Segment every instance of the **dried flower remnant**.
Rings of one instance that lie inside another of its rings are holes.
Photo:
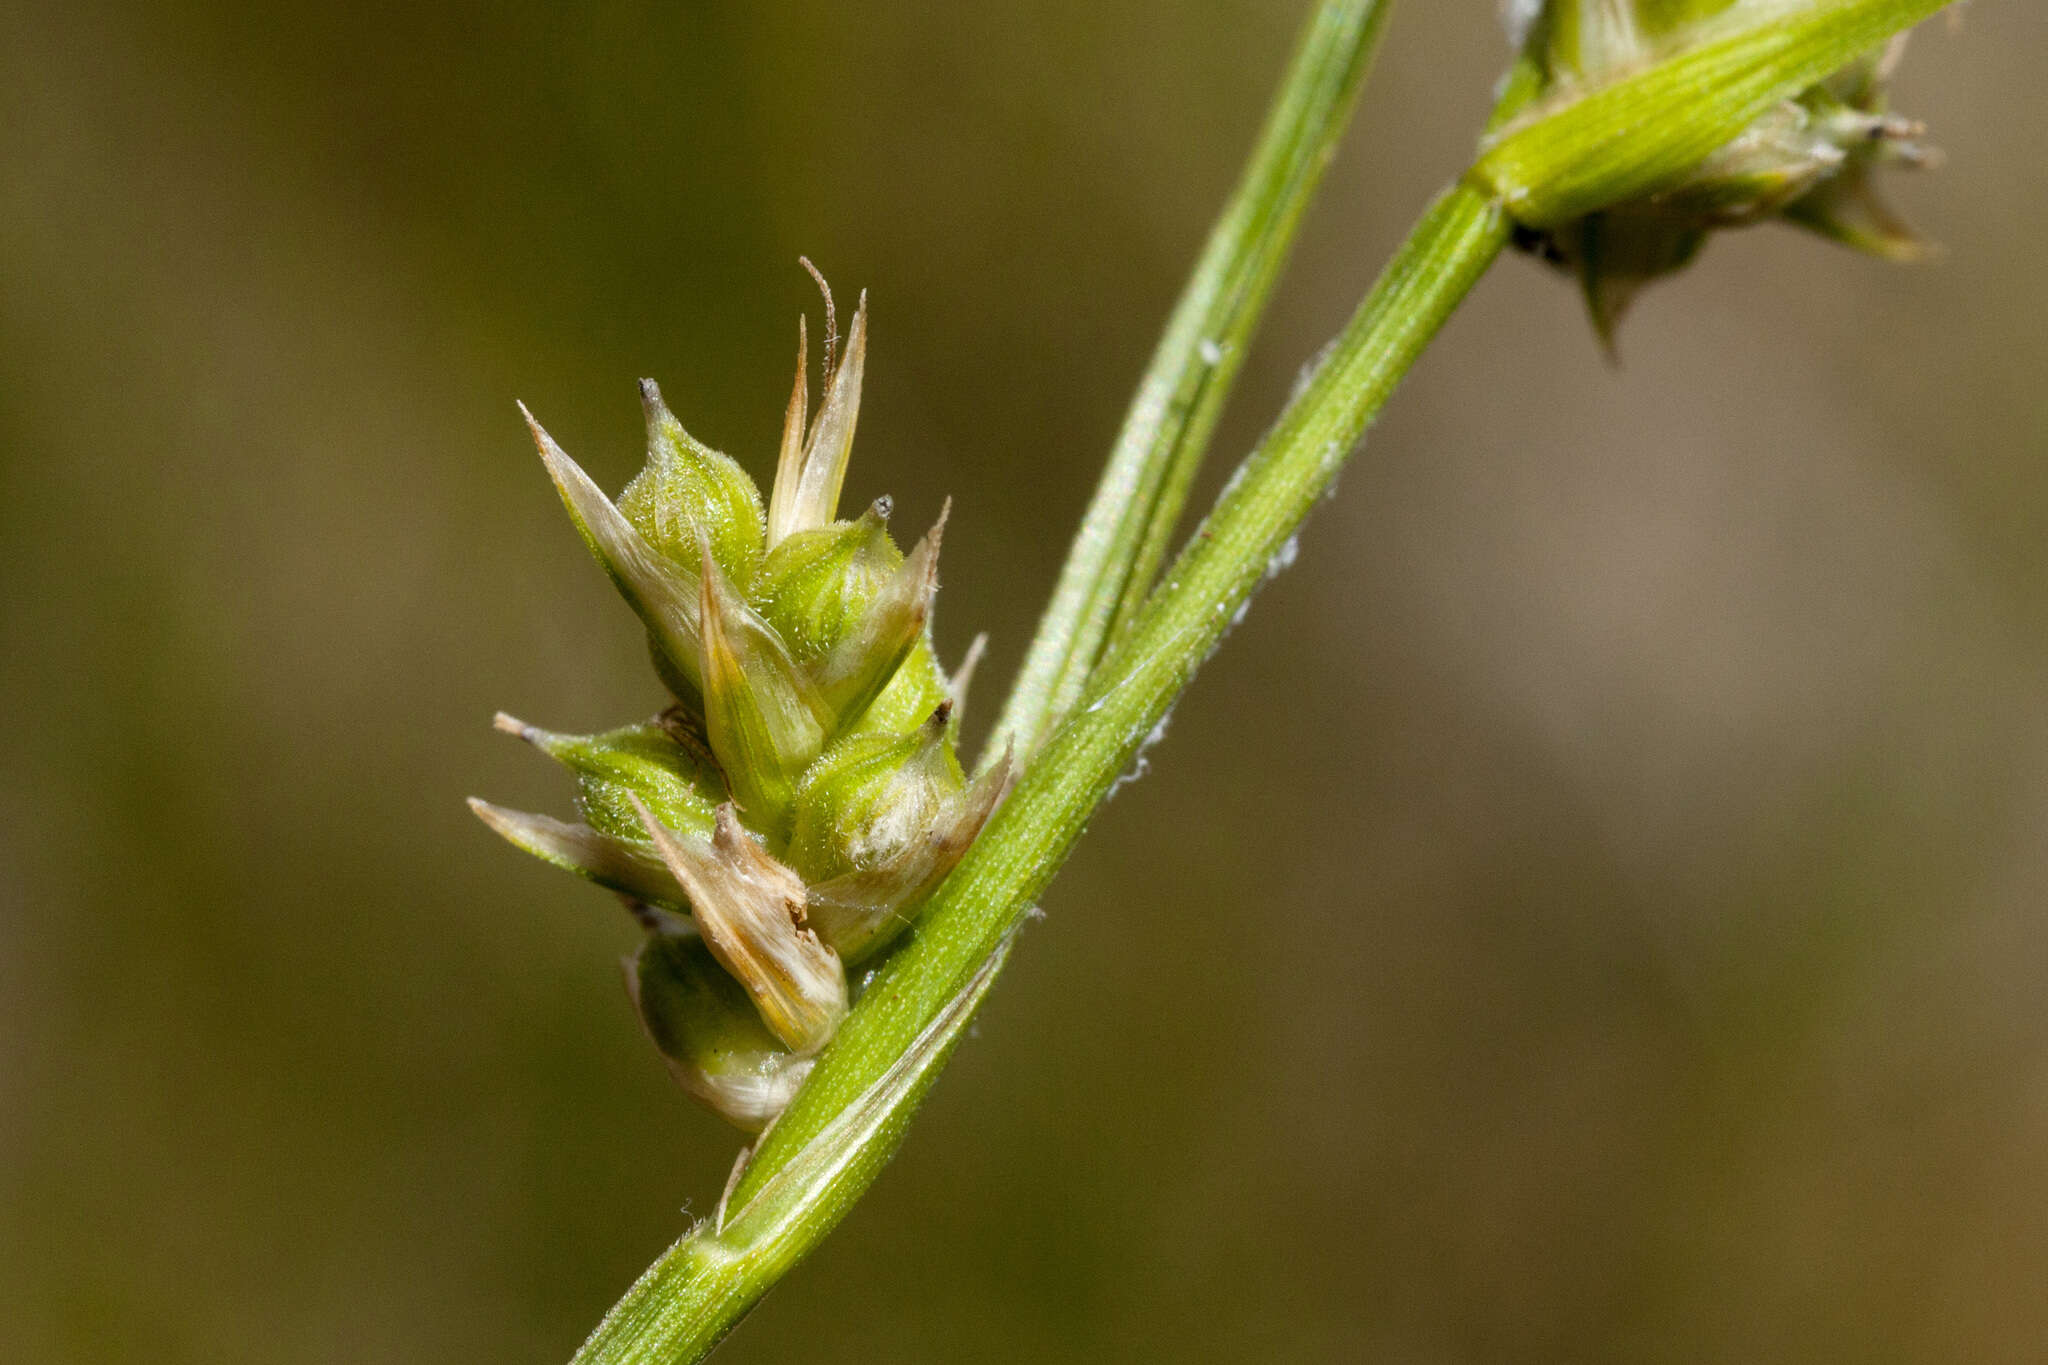
[[[835,520],[858,417],[869,320],[864,296],[841,346],[829,292],[821,403],[810,418],[804,325],[774,486],[766,499],[737,462],[690,436],[650,380],[640,383],[647,428],[647,462],[614,503],[527,413],[542,460],[582,538],[646,627],[654,664],[673,701],[657,719],[593,735],[558,734],[500,714],[497,727],[532,744],[572,773],[579,822],[471,802],[483,822],[519,848],[623,895],[648,937],[627,966],[628,987],[649,1036],[684,1089],[741,1127],[757,1132],[782,1110],[856,994],[846,967],[874,959],[908,924],[976,837],[1010,782],[1007,754],[971,783],[962,775],[954,714],[967,669],[949,681],[937,664],[929,635],[944,514],[906,555],[889,536],[890,499],[879,498],[851,521]]]
[[[694,920],[713,956],[752,996],[762,1021],[795,1053],[809,1056],[828,1042],[847,1006],[846,980],[838,956],[811,931],[804,915],[806,888],[796,873],[767,854],[741,825],[730,802],[718,809],[711,839],[677,834],[642,805],[638,806],[645,827],[659,854],[686,893]]]

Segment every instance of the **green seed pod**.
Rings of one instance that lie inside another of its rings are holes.
[[[633,958],[623,960],[627,988],[646,1031],[678,1083],[693,1096],[747,1132],[757,1132],[785,1108],[813,1062],[790,1052],[762,1023],[744,989],[719,966],[697,933],[656,930]]]
[[[911,650],[924,641],[937,585],[937,560],[945,521],[950,507],[949,501],[932,527],[890,578],[880,585],[860,617],[816,667],[815,676],[836,728],[859,718],[888,685]]]
[[[808,879],[808,918],[821,938],[851,964],[871,956],[913,921],[915,909],[961,858],[1007,788],[1011,770],[1007,756],[971,785],[965,783],[950,743],[950,704],[941,704],[917,731],[906,735],[870,734],[851,736],[834,745],[806,775],[798,794],[788,860]]]
[[[791,655],[815,677],[836,728],[857,719],[888,684],[905,658],[923,637],[937,585],[937,558],[947,510],[907,557],[895,548],[886,531],[889,499],[879,499],[858,521],[793,533],[768,554],[749,598],[790,647]]]
[[[1738,135],[1679,178],[1638,199],[1606,206],[1575,221],[1519,230],[1516,244],[1578,278],[1597,332],[1609,347],[1620,318],[1642,286],[1689,264],[1712,230],[1780,219],[1895,261],[1923,256],[1927,247],[1895,218],[1874,195],[1870,172],[1879,164],[1926,165],[1932,154],[1918,143],[1919,126],[1886,113],[1883,81],[1901,49],[1898,39],[1840,74],[1766,110]],[[1541,73],[1540,101],[1566,101],[1693,44],[1713,38],[1737,0],[1552,0],[1506,6],[1509,30]]]
[[[905,557],[887,534],[890,500],[882,497],[856,520],[798,532],[783,539],[766,555],[748,594],[751,603],[785,640],[794,659],[812,669],[856,627],[881,588],[902,565]]]
[[[759,489],[734,460],[692,438],[667,408],[653,379],[642,379],[640,386],[648,433],[648,461],[619,497],[618,508],[654,549],[687,571],[694,571],[701,557],[700,542],[708,542],[715,560],[735,583],[749,583],[763,555],[765,519]]]
[[[889,862],[928,828],[946,802],[964,787],[963,775],[945,740],[950,708],[942,703],[917,730],[906,734],[856,734],[836,743],[807,771],[796,795],[794,822],[786,858],[811,883]]]

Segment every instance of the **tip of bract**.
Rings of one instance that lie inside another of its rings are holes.
[[[767,520],[767,542],[770,547],[797,531],[823,526],[833,521],[857,424],[863,378],[868,321],[867,298],[864,290],[841,351],[837,351],[831,294],[821,275],[805,260],[825,296],[827,312],[826,352],[819,411],[805,432],[805,335],[800,324],[797,382],[786,414],[783,442]]]

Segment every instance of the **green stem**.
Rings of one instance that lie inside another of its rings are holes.
[[[1271,293],[1370,68],[1390,5],[1384,0],[1323,0],[1305,27],[1254,152],[1213,229],[1134,398],[986,754],[994,757],[1010,746],[1027,757],[1078,696],[1109,641],[1128,624],[1153,584],[1192,483]]]
[[[1504,214],[1470,187],[1457,187],[1433,204],[1321,365],[1184,550],[1174,569],[982,835],[926,908],[914,938],[888,962],[788,1110],[766,1137],[736,1192],[741,1200],[801,1150],[833,1116],[868,1088],[1019,922],[1066,858],[1089,818],[1221,638],[1425,344],[1504,246],[1510,230]]]
[[[1000,967],[1002,948],[1077,841],[1089,817],[1229,627],[1399,380],[1508,239],[1506,216],[1473,189],[1451,189],[1430,209],[1318,369],[1212,512],[1069,717],[924,912],[916,935],[883,967],[790,1107],[762,1139],[729,1201],[739,1212],[719,1226],[702,1224],[649,1268],[580,1351],[574,1365],[675,1365],[701,1359],[770,1287],[830,1231],[891,1156],[914,1109]]]
[[[743,1196],[737,1194],[653,1264],[608,1314],[571,1365],[676,1365],[705,1356],[777,1280],[795,1266],[852,1206],[892,1156],[918,1103],[957,1043],[1007,956],[1006,939],[887,1068],[851,1103],[832,1116],[811,1142]]]
[[[1085,825],[1266,577],[1400,379],[1510,238],[1509,200],[1536,215],[1560,202],[1602,204],[1670,172],[1688,120],[1731,122],[1739,111],[1793,88],[1850,40],[1871,41],[1933,6],[1933,0],[1822,0],[1818,7],[1844,26],[1834,38],[1793,22],[1778,27],[1779,56],[1753,45],[1733,64],[1680,67],[1681,78],[1660,80],[1654,67],[1586,116],[1580,104],[1535,107],[1496,134],[1479,166],[1432,205],[1304,388],[1245,464],[1125,634],[1092,673],[1014,792],[925,909],[915,934],[882,968],[787,1111],[764,1137],[731,1195],[733,1214],[699,1226],[651,1266],[577,1355],[578,1365],[678,1365],[700,1359],[851,1207],[893,1153],[911,1115],[1002,966],[1004,946],[1074,846]],[[1144,508],[1135,536],[1089,551],[1095,573],[1134,563],[1161,499],[1143,480],[1097,502]],[[1078,611],[1046,622],[1064,665],[1098,619]],[[1626,140],[1639,140],[1656,177],[1608,149],[1612,109],[1627,109]],[[1045,682],[1019,713],[1037,719],[1008,733],[1025,737],[1044,727],[1054,696]],[[1531,92],[1526,58],[1502,103],[1512,108]],[[1710,71],[1731,82],[1726,92],[1703,81]],[[1156,466],[1163,481],[1172,452]]]

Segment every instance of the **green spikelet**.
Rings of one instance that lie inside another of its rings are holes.
[[[889,535],[886,497],[849,522],[834,520],[858,414],[868,329],[865,299],[838,347],[828,291],[823,390],[815,420],[808,416],[804,327],[772,496],[766,500],[737,463],[688,435],[649,380],[640,386],[649,431],[647,463],[614,503],[529,416],[536,444],[579,533],[647,630],[657,671],[678,702],[658,720],[588,735],[557,734],[501,715],[498,727],[527,740],[571,772],[579,822],[471,802],[480,819],[517,847],[626,896],[649,937],[627,967],[629,987],[648,1034],[683,1088],[740,1126],[757,1130],[779,1113],[851,1004],[848,968],[884,952],[967,849],[1009,785],[1007,755],[968,783],[956,751],[958,705],[968,668],[950,685],[931,651],[930,623],[944,515],[906,554]]]
[[[1910,260],[1926,255],[1930,248],[1896,218],[1875,194],[1873,171],[1881,165],[1925,166],[1935,155],[1918,142],[1921,126],[1888,113],[1884,82],[1902,50],[1902,38],[1861,58],[1840,74],[1766,110],[1750,126],[1679,179],[1642,198],[1612,205],[1571,222],[1519,231],[1516,244],[1578,279],[1594,328],[1611,351],[1618,322],[1644,285],[1689,265],[1714,230],[1777,219],[1887,259]],[[1552,0],[1507,6],[1510,31],[1541,72],[1541,99],[1568,99],[1697,42],[1711,39],[1739,0]]]

